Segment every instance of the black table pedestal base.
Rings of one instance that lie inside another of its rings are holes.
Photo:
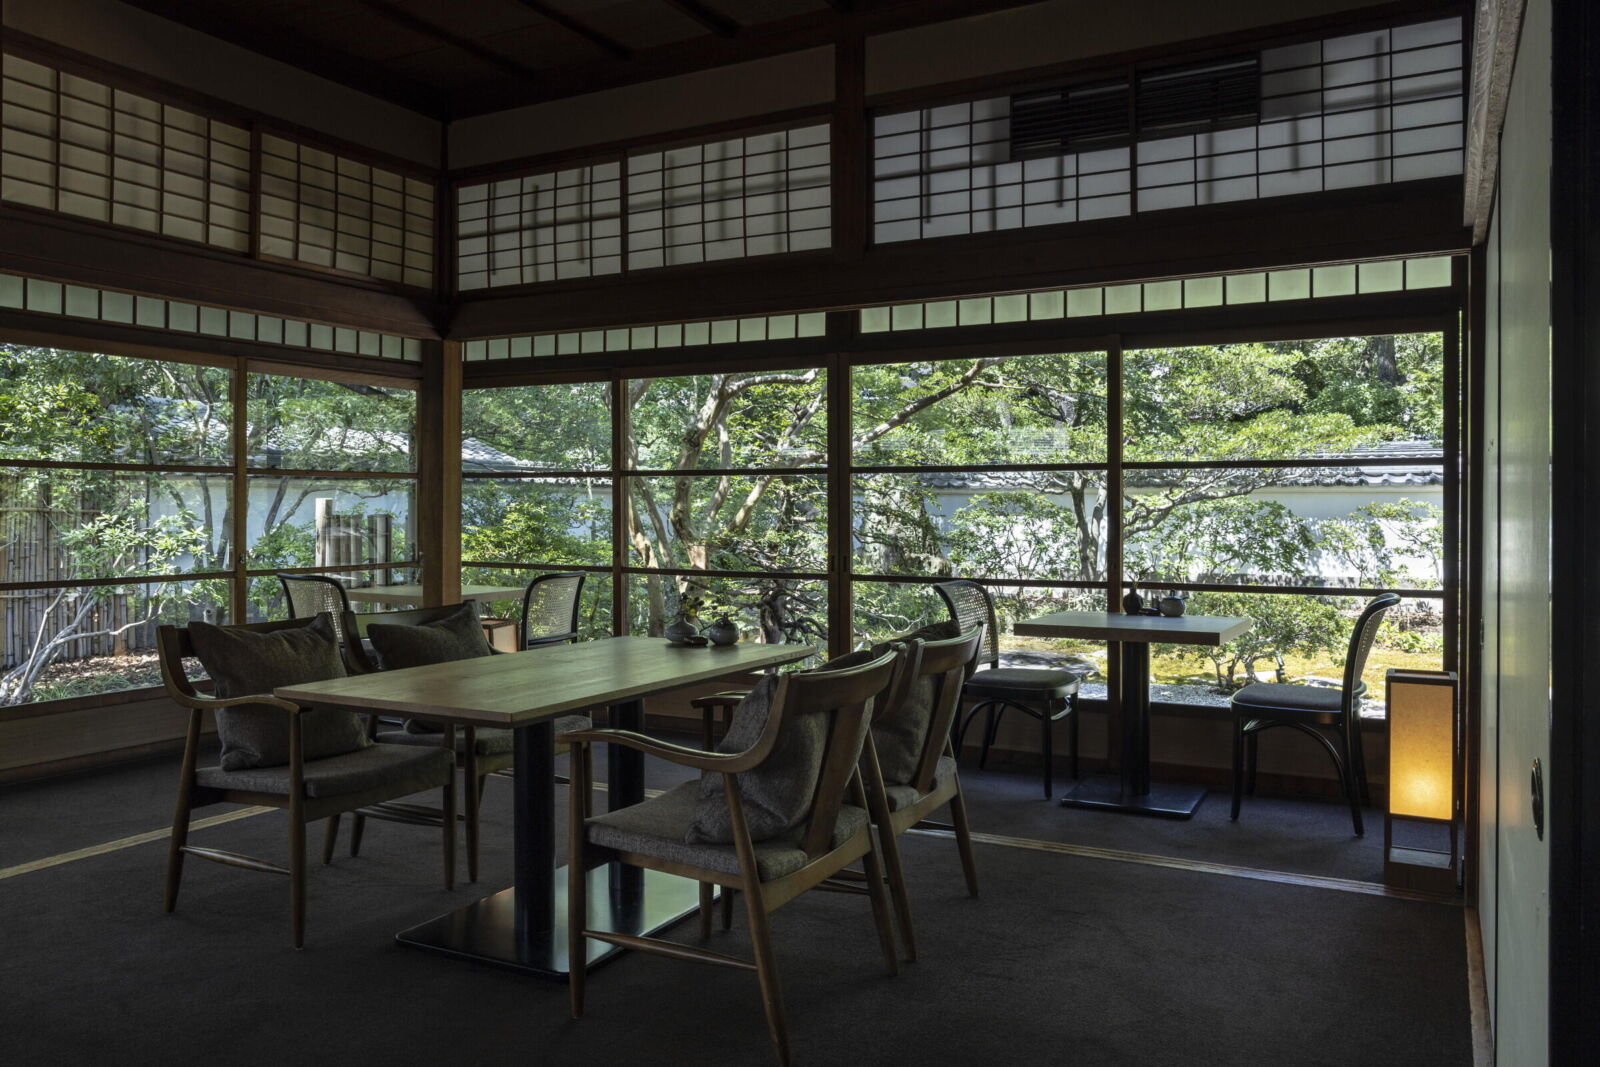
[[[1207,793],[1205,787],[1151,782],[1148,793],[1140,795],[1125,789],[1121,781],[1115,778],[1094,778],[1083,781],[1060,800],[1060,806],[1120,812],[1186,820],[1192,817]]]
[[[400,944],[552,979],[565,981],[568,971],[566,896],[567,869],[564,865],[555,871],[552,915],[545,929],[517,931],[515,889],[511,887],[395,935]],[[698,908],[698,883],[682,877],[610,864],[589,871],[590,928],[647,937],[694,914]],[[592,939],[587,942],[590,968],[624,950]]]

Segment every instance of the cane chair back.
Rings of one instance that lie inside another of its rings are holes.
[[[284,592],[290,618],[308,618],[323,612],[330,613],[337,638],[344,643],[343,615],[350,610],[350,604],[344,584],[336,579],[321,575],[302,575],[279,573],[277,575]]]
[[[979,661],[992,669],[998,668],[1000,659],[999,632],[992,598],[984,586],[975,581],[960,579],[936,584],[935,589],[948,608],[950,618],[956,622],[961,633],[965,634],[977,627],[983,627],[985,639],[980,646]]]
[[[582,589],[587,576],[581,572],[542,574],[530,581],[525,591],[519,632],[521,648],[526,649],[551,644],[574,642],[578,639],[577,624]]]

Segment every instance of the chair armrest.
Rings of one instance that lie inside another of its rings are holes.
[[[742,753],[717,753],[666,743],[639,733],[616,729],[593,729],[559,734],[559,740],[570,745],[604,743],[618,745],[658,757],[673,763],[705,771],[724,773],[740,773],[756,767],[767,754],[756,749]]]
[[[191,696],[168,689],[168,696],[182,706],[197,710],[220,710],[243,705],[258,706],[262,705],[279,708],[293,715],[297,715],[309,710],[295,703],[278,698],[269,694],[249,695],[238,697],[222,699]]]
[[[694,708],[703,710],[736,705],[749,694],[749,690],[726,691],[704,696],[692,698],[689,703]]]

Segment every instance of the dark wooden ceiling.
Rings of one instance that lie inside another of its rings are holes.
[[[1035,0],[127,0],[135,6],[203,32],[428,115],[446,120],[824,45],[847,37],[883,32],[1021,5]]]

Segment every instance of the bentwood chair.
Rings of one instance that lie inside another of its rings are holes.
[[[276,573],[282,587],[290,618],[308,618],[323,612],[329,613],[340,641],[344,642],[343,615],[351,609],[345,585],[335,578],[319,575]]]
[[[463,775],[468,880],[477,882],[480,852],[480,818],[483,793],[488,775],[511,769],[514,762],[514,741],[511,729],[464,725],[455,736],[456,761]],[[344,631],[357,639],[347,643],[351,672],[358,675],[383,669],[365,642],[371,624],[423,626],[459,612],[462,604],[399,611],[345,614]],[[354,816],[349,853],[358,856],[366,816],[405,822],[440,818],[438,810],[410,805],[388,805]],[[402,745],[437,745],[439,733],[419,723],[384,726],[375,716],[368,719],[372,738],[378,742]],[[591,728],[594,722],[586,715],[566,715],[555,719],[555,733]],[[323,862],[331,861],[338,830],[336,819],[329,824]],[[557,752],[566,751],[566,745],[558,740]],[[490,646],[491,655],[506,654]]]
[[[1233,695],[1231,702],[1234,713],[1232,820],[1239,819],[1243,792],[1255,793],[1259,733],[1276,726],[1289,726],[1317,740],[1330,755],[1351,811],[1355,836],[1364,836],[1362,804],[1371,804],[1360,729],[1360,711],[1366,687],[1361,677],[1384,615],[1399,603],[1398,595],[1386,592],[1370,601],[1359,616],[1351,635],[1344,666],[1343,683],[1339,689],[1295,684],[1257,683],[1246,686]]]
[[[597,743],[620,745],[722,778],[722,798],[700,799],[701,781],[690,781],[642,803],[598,816],[584,817],[583,795],[590,787],[587,760],[575,759],[568,857],[569,984],[573,1017],[581,1016],[585,1002],[587,938],[679,959],[757,971],[771,1038],[780,1064],[790,1063],[789,1041],[768,920],[769,913],[862,859],[880,947],[889,974],[899,973],[890,910],[858,765],[867,738],[874,700],[892,685],[898,655],[892,652],[849,669],[786,675],[777,680],[769,713],[754,745],[742,752],[711,752],[669,744],[632,732],[605,728],[568,735],[567,742],[584,750]],[[716,885],[737,888],[745,899],[755,963],[691,945],[588,928],[587,871],[608,861],[675,874],[701,882],[701,937],[708,937],[711,899]],[[808,732],[811,717],[820,717],[823,736],[818,756],[798,778],[810,801],[798,824],[763,840],[752,839],[739,775],[760,774],[774,754],[792,743],[793,731]],[[685,839],[701,804],[724,806],[732,844],[691,844]]]
[[[518,635],[519,647],[524,650],[544,645],[576,642],[578,638],[578,618],[582,588],[587,576],[583,572],[543,573],[530,581],[525,591]]]
[[[196,654],[188,629],[164,624],[157,629],[158,660],[168,696],[190,712],[169,849],[165,895],[166,913],[175,909],[186,854],[249,870],[289,875],[293,948],[304,944],[307,824],[322,819],[336,820],[343,812],[354,812],[437,786],[444,790],[441,825],[446,889],[454,887],[455,778],[448,748],[454,738],[450,728],[426,748],[378,744],[322,759],[304,759],[302,744],[302,715],[307,709],[266,694],[215,699],[199,695],[183,669],[183,660]],[[244,707],[281,712],[290,761],[285,765],[232,770],[199,766],[200,733],[204,712]],[[268,806],[288,810],[288,866],[224,850],[190,845],[187,841],[192,809],[218,803]],[[267,633],[304,625],[305,619],[293,619],[225,628],[237,632]]]
[[[978,884],[968,819],[951,742],[951,727],[957,716],[964,683],[985,637],[980,627],[948,639],[929,641],[917,637],[908,644],[894,643],[904,660],[898,683],[884,711],[876,715],[861,764],[871,813],[878,831],[894,904],[908,960],[917,959],[915,934],[897,838],[945,804],[950,807],[955,839],[969,894],[978,897]]]
[[[1069,722],[1070,767],[1073,779],[1078,777],[1079,730],[1076,699],[1082,679],[1068,670],[1055,668],[1001,667],[998,629],[993,601],[985,587],[972,580],[957,580],[936,584],[935,588],[962,634],[980,625],[985,628],[986,640],[979,660],[987,669],[978,670],[966,680],[963,696],[974,705],[954,729],[954,750],[958,756],[967,730],[981,711],[986,717],[978,766],[984,767],[1004,712],[1012,708],[1040,722],[1043,759],[1043,786],[1046,799],[1053,796],[1053,723],[1065,717]]]

